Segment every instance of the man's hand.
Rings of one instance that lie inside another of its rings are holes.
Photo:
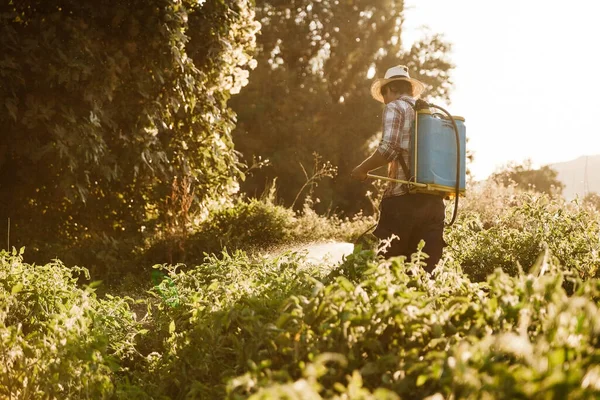
[[[367,171],[362,168],[361,165],[359,165],[352,171],[351,176],[354,179],[361,181],[365,181],[367,178]]]

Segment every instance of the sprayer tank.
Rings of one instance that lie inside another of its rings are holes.
[[[428,189],[417,189],[414,191],[434,193],[442,195],[451,196],[455,193],[457,157],[457,150],[456,137],[452,122],[448,118],[429,111],[418,111],[415,127],[412,133],[411,175],[415,177],[417,182],[428,184]],[[460,163],[459,184],[460,193],[464,194],[465,189],[466,161],[466,129],[463,117],[454,117],[458,130],[460,147],[459,156]]]

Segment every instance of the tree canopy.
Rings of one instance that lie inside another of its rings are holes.
[[[192,197],[198,205],[235,191],[239,168],[238,154],[234,151],[231,134],[236,119],[226,104],[230,96],[247,83],[258,24],[249,1],[136,0],[83,2],[75,0],[12,0],[0,6],[0,100],[0,123],[3,127],[3,139],[0,148],[0,221],[12,220],[11,245],[45,243],[48,239],[70,241],[105,235],[112,236],[162,225],[170,218],[172,226],[183,206],[182,197]]]

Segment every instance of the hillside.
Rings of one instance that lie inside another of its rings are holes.
[[[592,155],[588,156],[582,156],[576,159],[570,161],[552,164],[551,167],[557,171],[559,180],[565,184],[565,188],[563,194],[567,200],[574,199],[577,195],[583,197],[585,193],[586,161],[587,163],[587,191],[600,193],[600,174],[596,173],[600,170],[600,155]]]

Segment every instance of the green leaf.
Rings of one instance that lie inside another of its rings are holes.
[[[102,283],[102,281],[101,280],[97,280],[92,282],[87,286],[91,289],[99,287]]]
[[[176,328],[175,324],[176,323],[172,320],[170,324],[169,325],[169,334],[170,334],[174,333]]]
[[[13,294],[13,295],[18,293],[23,290],[24,285],[21,283],[19,283],[14,286],[13,286],[11,290],[11,294]]]
[[[565,361],[565,350],[561,348],[555,350],[551,352],[547,356],[551,366],[562,366]]]
[[[349,280],[344,277],[338,277],[337,279],[339,284],[344,290],[348,292],[352,292],[354,290],[354,286]]]

